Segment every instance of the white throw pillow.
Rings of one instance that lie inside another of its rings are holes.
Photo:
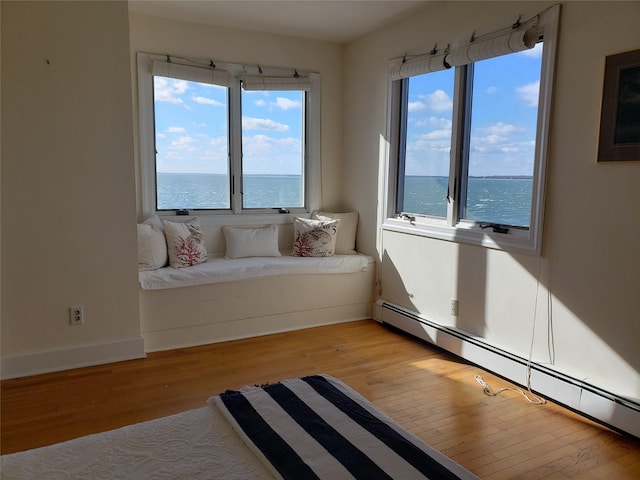
[[[187,267],[207,261],[207,253],[206,248],[202,240],[202,231],[198,220],[195,218],[182,223],[167,221],[163,221],[164,231],[167,243],[169,259],[169,263],[172,267],[177,268]]]
[[[340,224],[337,236],[335,250],[335,254],[355,254],[357,253],[355,249],[358,219],[358,212],[334,213],[319,211],[315,211],[312,215],[312,219],[328,220],[335,219],[340,219]]]
[[[141,224],[137,225],[138,264],[138,269],[142,271],[159,269],[167,265],[168,258],[166,240],[160,224],[160,228],[157,226],[161,220],[155,215]]]
[[[309,257],[318,257],[333,256],[335,252],[335,247],[340,219],[326,221],[294,217],[293,222],[294,232],[293,251],[292,256]]]
[[[226,245],[226,258],[263,257],[276,257],[281,256],[278,246],[278,229],[276,225],[259,228],[241,228],[224,226],[223,229]]]

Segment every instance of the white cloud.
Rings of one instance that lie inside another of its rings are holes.
[[[266,103],[264,99],[259,99],[254,102],[254,106],[255,105],[259,107],[265,107],[266,105]]]
[[[473,136],[471,141],[472,151],[481,154],[520,154],[526,152],[530,152],[535,145],[535,141],[515,141],[506,136],[504,136],[493,134],[482,136]]]
[[[184,136],[177,139],[170,144],[170,148],[174,150],[187,150],[191,151],[197,148],[192,144],[197,143],[195,139],[189,136]]]
[[[188,86],[187,81],[170,79],[162,77],[154,77],[154,97],[155,101],[178,104],[182,104],[183,100],[179,97],[188,90]]]
[[[251,130],[259,130],[280,131],[280,132],[289,130],[289,126],[287,125],[276,122],[270,119],[257,118],[249,117],[242,117],[242,125],[244,129]]]
[[[210,137],[209,142],[210,145],[220,147],[220,146],[224,147],[224,148],[226,152],[227,144],[227,138],[223,136],[219,137],[211,138]]]
[[[425,110],[427,107],[423,102],[419,101],[415,101],[413,102],[408,102],[408,111],[411,112],[415,112]]]
[[[525,101],[526,105],[532,107],[538,107],[538,98],[539,94],[540,82],[536,80],[536,82],[524,85],[516,88],[516,91],[520,98]]]
[[[243,140],[243,147],[246,149],[271,149],[275,147],[285,147],[299,146],[301,142],[297,139],[289,137],[282,139],[278,139],[262,134],[258,134],[251,136],[245,136]]]
[[[167,133],[186,133],[186,129],[182,127],[178,127],[174,126],[172,127],[168,127],[166,130]]]
[[[447,111],[451,110],[453,106],[453,102],[447,93],[442,90],[437,90],[430,94],[421,95],[420,98],[424,100],[428,108],[434,111]]]
[[[498,88],[494,86],[489,86],[485,91],[488,95],[492,95],[498,92],[499,90]]]
[[[446,129],[451,130],[452,126],[452,120],[449,118],[445,118],[432,116],[425,119],[421,119],[414,124],[418,127],[427,127],[439,129]]]
[[[445,139],[450,140],[451,136],[451,130],[443,129],[435,130],[425,134],[418,136],[419,139],[426,140],[438,140]]]
[[[222,107],[226,106],[222,103],[216,100],[205,97],[199,96],[195,96],[191,98],[193,102],[204,105],[209,105],[218,107]]]
[[[282,97],[277,97],[276,102],[271,104],[275,107],[285,111],[292,109],[299,108],[301,107],[301,102]]]
[[[258,174],[263,174],[289,172],[293,172],[300,173],[302,166],[302,144],[300,139],[290,137],[279,139],[262,134],[243,137],[243,150],[244,164],[246,168],[245,173]]]
[[[500,136],[510,135],[523,132],[524,130],[523,128],[512,124],[508,124],[501,122],[496,123],[480,129],[479,130],[486,133],[490,135],[502,135]]]

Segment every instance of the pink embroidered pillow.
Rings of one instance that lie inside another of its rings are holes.
[[[340,223],[340,219],[328,220],[315,220],[295,217],[293,220],[294,234],[293,251],[291,255],[303,257],[320,257],[333,256],[335,252],[335,248],[338,229]]]
[[[188,267],[207,261],[207,253],[206,248],[202,241],[202,231],[198,220],[195,218],[182,223],[163,221],[164,231],[167,242],[169,261],[170,266],[176,268]]]

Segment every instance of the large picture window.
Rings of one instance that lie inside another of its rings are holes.
[[[302,214],[318,207],[320,167],[319,148],[319,74],[230,64],[223,65],[150,54],[138,54],[142,193],[144,214],[213,214],[231,216],[241,214],[274,215],[284,212]]]
[[[392,62],[391,107],[389,127],[390,149],[389,153],[390,179],[387,214],[383,227],[392,230],[510,250],[539,252],[541,238],[548,129],[559,7],[552,7],[529,21],[502,32],[492,34],[446,52],[433,51],[429,54]]]

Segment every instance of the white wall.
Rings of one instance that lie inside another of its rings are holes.
[[[343,48],[340,44],[317,41],[188,23],[131,13],[130,18],[130,32],[132,67],[134,73],[133,96],[137,105],[137,79],[135,59],[137,52],[164,54],[195,58],[210,59],[214,61],[301,69],[320,73],[322,86],[321,99],[322,202],[325,209],[340,209],[342,184],[340,175],[343,128],[342,123],[342,87],[343,75],[342,64]],[[135,113],[137,130],[137,106]],[[141,164],[137,158],[136,165]],[[139,215],[142,208],[138,207]]]
[[[534,359],[618,394],[640,399],[640,249],[640,162],[597,164],[596,159],[604,61],[605,56],[640,48],[639,2],[569,2],[563,3],[552,120],[547,202],[542,257],[519,255],[385,231],[377,243],[379,205],[373,199],[378,198],[382,177],[380,146],[384,139],[387,92],[386,63],[389,58],[429,51],[435,43],[468,38],[473,30],[496,29],[512,24],[520,13],[525,19],[552,4],[547,2],[443,2],[430,4],[410,18],[369,35],[347,46],[345,54],[345,159],[345,180],[352,187],[344,191],[344,202],[360,211],[359,249],[382,258],[381,286],[382,298],[418,312],[435,321],[467,330],[527,358],[534,319],[536,323]],[[458,298],[461,312],[457,318],[449,315],[450,298]],[[551,355],[547,346],[548,325],[552,326],[555,356]]]
[[[136,219],[127,4],[122,2],[2,2],[2,202],[2,359],[47,352],[83,349],[88,346],[140,340],[139,329],[136,260]],[[72,305],[84,305],[85,325],[73,327],[69,325],[68,307]]]

